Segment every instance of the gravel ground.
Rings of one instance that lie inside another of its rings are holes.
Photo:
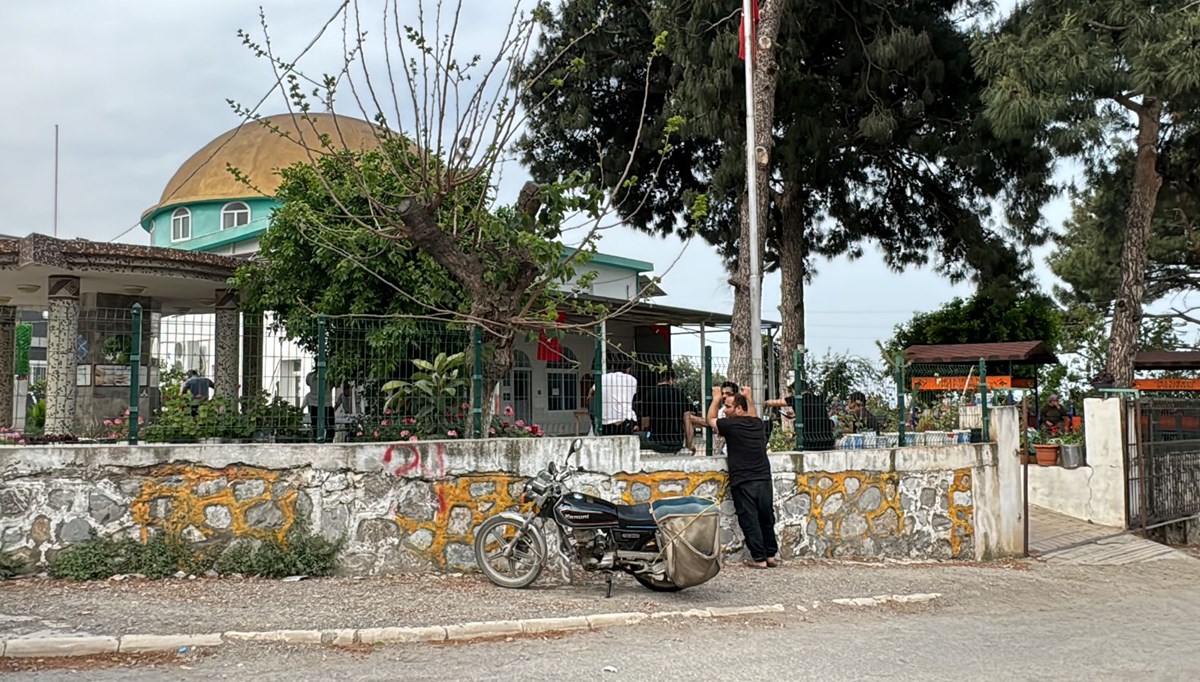
[[[703,607],[784,603],[789,606],[841,598],[886,594],[941,593],[937,608],[954,611],[995,593],[1026,601],[1033,612],[1070,603],[1080,586],[1128,595],[1174,588],[1194,590],[1200,575],[1200,561],[1163,561],[1127,567],[1077,567],[1018,562],[995,565],[934,564],[930,565],[790,563],[770,572],[728,565],[710,584],[672,594],[650,593],[625,575],[617,578],[613,599],[605,599],[601,581],[564,586],[546,575],[528,590],[504,590],[477,576],[399,576],[362,579],[318,579],[296,582],[218,579],[78,583],[35,578],[0,583],[0,637],[78,633],[110,635],[207,633],[234,630],[317,629],[409,626],[627,611],[649,612]]]
[[[597,631],[464,642],[338,648],[239,644],[194,654],[144,659],[118,656],[22,661],[0,672],[39,682],[67,682],[82,677],[100,682],[138,682],[153,680],[254,680],[261,682],[312,680],[443,680],[554,679],[618,681],[656,679],[689,680],[862,679],[984,681],[998,680],[1200,680],[1200,657],[1195,654],[1194,633],[1200,626],[1200,584],[1196,562],[1166,561],[1098,570],[1041,566],[1028,571],[977,569],[798,569],[767,574],[757,588],[785,588],[805,575],[829,581],[844,577],[846,586],[934,579],[954,592],[930,604],[872,607],[843,607],[826,603],[809,611],[730,619],[658,621]],[[730,571],[726,580],[755,581],[758,574]]]

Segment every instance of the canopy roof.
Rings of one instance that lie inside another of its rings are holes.
[[[1134,365],[1135,370],[1200,369],[1200,351],[1148,351],[1136,353]]]
[[[905,359],[909,362],[919,364],[969,364],[977,362],[981,359],[990,362],[1009,362],[1025,365],[1037,365],[1058,364],[1058,359],[1042,341],[952,344],[932,345],[915,345],[905,349]]]

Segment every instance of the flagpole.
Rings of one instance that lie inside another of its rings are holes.
[[[749,304],[750,312],[751,382],[755,407],[762,415],[764,383],[762,373],[761,292],[760,286],[761,270],[759,249],[758,196],[755,150],[755,127],[753,81],[757,45],[754,39],[756,18],[753,13],[752,0],[743,0],[743,38],[746,48],[745,71],[746,127],[746,160],[748,215],[750,243],[745,252],[750,260]]]
[[[53,218],[53,235],[56,239],[58,235],[58,211],[59,205],[58,194],[59,190],[58,186],[59,182],[59,125],[55,123],[54,171],[54,195]]]

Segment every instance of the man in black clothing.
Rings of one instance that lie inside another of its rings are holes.
[[[751,388],[743,386],[740,393],[734,397],[732,407],[726,410],[725,418],[717,418],[723,399],[718,388],[714,388],[712,401],[707,414],[708,423],[726,440],[729,488],[751,560],[745,564],[753,568],[765,568],[778,566],[777,554],[779,550],[774,528],[773,488],[770,465],[767,455],[767,433],[763,421],[758,418],[752,399]]]
[[[675,375],[674,370],[668,369],[661,375],[660,383],[638,395],[639,412],[642,416],[642,443],[644,447],[660,452],[677,453],[683,446],[694,453],[693,430],[690,426],[692,417],[686,396],[674,385]]]

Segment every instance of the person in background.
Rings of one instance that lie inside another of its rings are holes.
[[[631,373],[631,363],[623,358],[617,358],[610,365],[610,371],[601,376],[602,404],[599,408],[602,420],[602,428],[601,435],[632,435],[637,427],[637,417],[632,405],[638,388],[638,381]],[[595,387],[589,393],[589,402],[595,397]]]
[[[834,423],[829,414],[829,409],[824,399],[811,391],[806,382],[801,382],[801,391],[799,395],[794,394],[785,398],[771,399],[764,402],[767,407],[780,408],[791,412],[791,418],[802,427],[802,445],[805,450],[831,450],[835,444]],[[789,384],[787,388],[792,392],[793,386]]]
[[[675,385],[676,376],[674,370],[668,369],[661,374],[658,384],[640,393],[639,398],[642,417],[642,429],[641,440],[644,447],[659,452],[677,453],[683,447],[695,454],[693,421],[696,416],[690,411],[686,396]]]
[[[318,403],[317,376],[316,371],[310,371],[305,380],[309,390],[304,399],[304,403],[310,417],[313,433],[317,434],[318,424]],[[330,387],[326,386],[325,413],[324,417],[325,427],[324,442],[332,442],[335,435],[336,427],[335,407],[331,400]]]
[[[849,429],[846,433],[856,433],[864,430],[878,433],[882,427],[881,421],[868,409],[866,396],[861,391],[854,391],[848,397],[847,413],[851,418],[852,424],[846,425]]]
[[[1053,433],[1058,433],[1066,430],[1066,412],[1061,406],[1059,397],[1056,393],[1049,396],[1046,407],[1042,410],[1040,415],[1042,427],[1049,430]]]
[[[212,380],[205,377],[194,369],[188,370],[186,379],[182,386],[181,395],[191,397],[191,413],[193,417],[198,416],[199,408],[200,403],[207,401],[210,397],[210,392],[215,389],[215,385]]]
[[[750,560],[745,562],[748,567],[763,569],[778,566],[777,556],[779,549],[774,527],[773,485],[770,464],[767,454],[767,432],[755,409],[750,387],[743,385],[739,394],[733,397],[731,407],[727,409],[725,418],[717,417],[724,400],[719,387],[715,388],[707,416],[710,426],[726,440],[728,451],[727,467],[730,493],[733,500],[739,525],[743,533]]]

